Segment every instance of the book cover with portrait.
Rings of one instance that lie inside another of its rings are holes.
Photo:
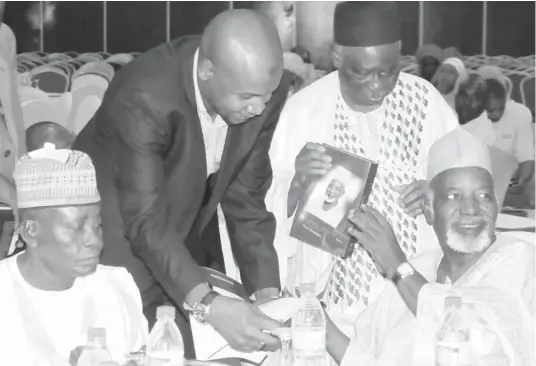
[[[311,179],[300,196],[290,234],[294,238],[325,251],[343,258],[351,254],[355,243],[347,233],[351,223],[348,219],[350,209],[357,209],[367,202],[378,167],[377,163],[341,150],[326,144],[323,144],[328,155],[332,157],[332,168],[324,175],[317,178]]]

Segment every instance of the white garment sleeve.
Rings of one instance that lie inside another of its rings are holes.
[[[526,161],[535,160],[534,134],[532,128],[532,116],[530,110],[527,108],[518,108],[515,114],[515,120],[511,121],[515,124],[515,131],[514,154],[518,162],[521,163]]]
[[[350,340],[348,347],[339,366],[373,366],[377,364],[378,358],[380,358],[380,343],[386,337],[391,313],[392,305],[399,295],[395,286],[389,284],[377,299],[364,310],[360,315],[355,325],[355,337]]]
[[[146,345],[148,334],[148,323],[143,313],[141,296],[132,276],[125,268],[117,268],[114,270],[114,286],[120,286],[121,290],[116,292],[120,296],[123,304],[123,319],[125,335],[125,345],[127,353],[139,350],[143,345]]]

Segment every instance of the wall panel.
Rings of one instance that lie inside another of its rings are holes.
[[[4,18],[3,22],[9,26],[12,29],[16,36],[17,42],[17,53],[39,51],[41,48],[40,40],[41,32],[40,16],[41,17],[40,1],[30,1],[26,2],[20,1],[8,1],[6,4]]]
[[[487,4],[488,9],[487,34],[487,53],[490,55],[509,55],[517,57],[535,54],[535,1],[529,1],[525,2],[517,1],[494,1]]]
[[[43,47],[46,52],[62,52],[66,51],[89,52],[98,52],[104,50],[104,42],[103,38],[104,30],[104,20],[103,15],[104,7],[102,2],[78,1],[63,1],[54,3],[54,21],[49,25],[44,27]]]
[[[444,48],[452,46],[456,47],[465,55],[482,54],[482,48],[483,2],[479,1],[454,1],[450,2],[446,1],[425,1],[424,6],[424,44],[432,43]]]
[[[174,1],[170,3],[171,39],[187,35],[200,34],[202,33],[205,27],[215,16],[221,12],[229,9],[231,3],[224,1],[219,2],[217,1],[182,1],[178,2]]]
[[[166,41],[166,2],[161,1],[157,2],[145,1],[110,1],[106,2],[107,10],[107,52],[113,53],[130,52],[143,52],[148,50],[153,47]]]

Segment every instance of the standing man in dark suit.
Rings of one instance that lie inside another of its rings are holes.
[[[275,222],[273,215],[266,210],[264,199],[273,178],[268,153],[273,133],[288,92],[288,80],[283,71],[282,50],[275,27],[267,18],[248,10],[222,12],[207,27],[202,37],[184,37],[157,47],[140,56],[116,74],[107,91],[100,109],[74,142],[74,148],[88,153],[94,162],[103,203],[104,249],[101,263],[126,267],[134,277],[142,295],[145,314],[151,325],[155,320],[156,307],[169,299],[179,308],[184,301],[196,310],[194,314],[199,321],[207,320],[236,350],[251,351],[262,349],[273,350],[279,346],[277,339],[262,331],[277,328],[279,323],[263,315],[256,306],[211,292],[199,267],[224,268],[215,209],[220,202],[225,215],[232,247],[246,289],[258,302],[278,296],[280,285],[277,256],[273,245]],[[186,315],[178,319],[186,345],[186,356],[191,358],[193,349]]]

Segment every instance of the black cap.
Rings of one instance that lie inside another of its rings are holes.
[[[334,19],[334,40],[336,44],[347,47],[366,47],[382,45],[393,43],[401,40],[400,31],[400,22],[397,4],[393,2],[373,1],[349,1],[336,4]]]

